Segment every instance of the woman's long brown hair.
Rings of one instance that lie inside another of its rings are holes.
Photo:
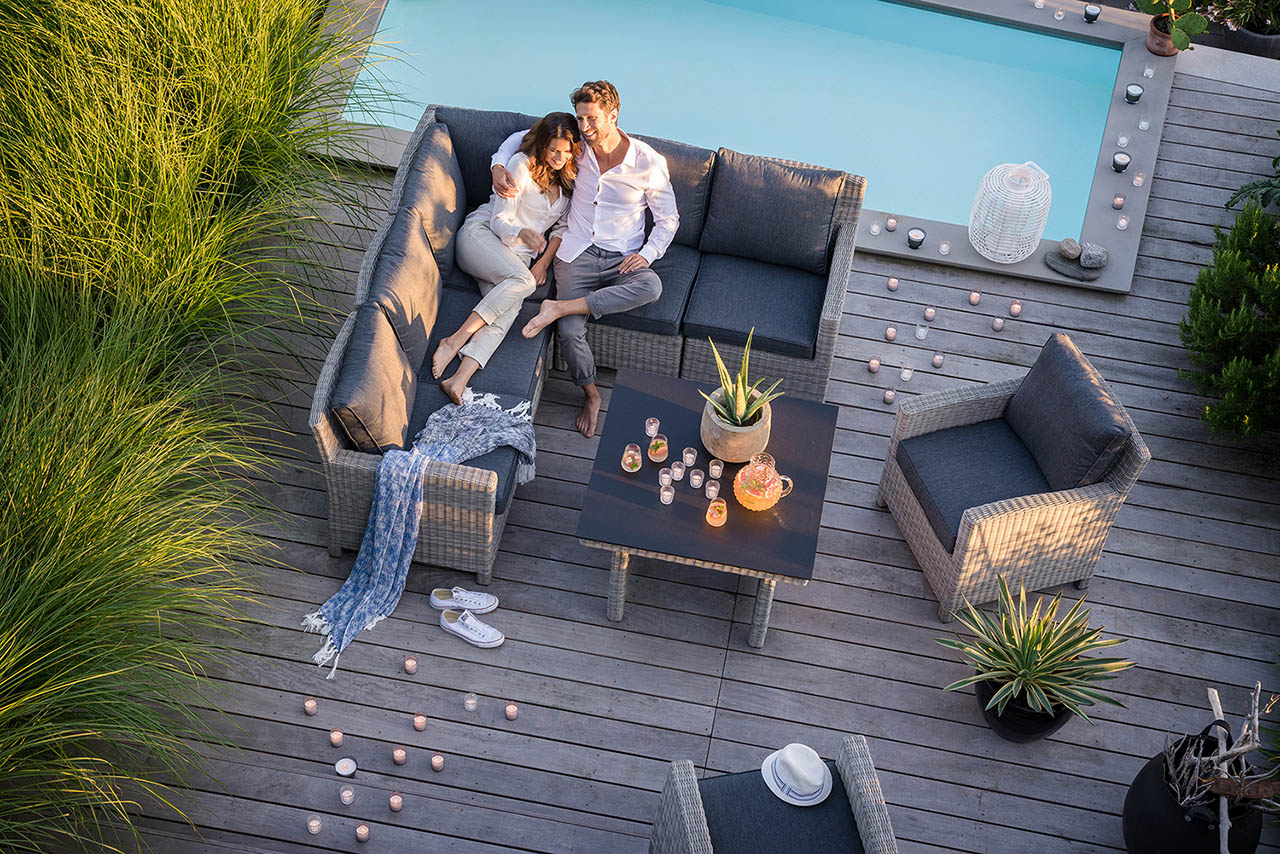
[[[552,112],[537,121],[522,139],[519,150],[528,156],[531,178],[544,194],[553,182],[557,183],[566,196],[572,194],[576,173],[576,160],[580,152],[580,134],[575,117],[565,112]],[[556,138],[568,140],[570,145],[570,156],[565,166],[558,171],[552,169],[545,161],[542,155]]]

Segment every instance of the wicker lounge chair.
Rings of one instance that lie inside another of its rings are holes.
[[[736,854],[755,849],[722,841],[720,849],[713,846],[712,831],[708,824],[702,792],[692,762],[684,760],[672,763],[660,800],[659,812],[651,833],[650,854]],[[866,854],[896,854],[898,848],[880,785],[865,739],[859,735],[845,737],[835,765],[858,836]],[[784,819],[804,820],[809,817],[807,810],[823,809],[827,804],[817,807],[790,807],[777,801],[765,786],[758,769],[738,775],[748,786],[748,797],[739,797],[735,802],[715,805],[732,813],[752,809],[751,797],[767,798],[763,806],[779,811]],[[821,850],[850,850],[852,843],[850,839],[850,848],[825,847]],[[791,830],[784,826],[775,829],[787,834]],[[796,847],[797,851],[818,849]],[[735,786],[735,793],[740,793],[743,788]]]
[[[1082,589],[1088,586],[1117,512],[1151,455],[1129,416],[1098,373],[1065,334],[1052,336],[1026,378],[916,397],[900,404],[877,499],[887,504],[937,598],[940,620],[948,623],[965,601],[977,605],[997,598],[997,576],[1003,574],[1015,589],[1020,582],[1030,591],[1071,582]]]

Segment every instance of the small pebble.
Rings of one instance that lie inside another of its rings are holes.
[[[1079,258],[1082,250],[1078,241],[1072,238],[1066,238],[1059,243],[1059,254],[1063,257],[1072,260]]]

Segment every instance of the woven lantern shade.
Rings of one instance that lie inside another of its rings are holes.
[[[1002,164],[991,169],[983,178],[973,204],[969,226],[969,239],[976,251],[991,261],[1008,264],[1024,260],[1036,251],[1047,221],[1051,199],[1049,177],[1034,161],[1021,164]]]

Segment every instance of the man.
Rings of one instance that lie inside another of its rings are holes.
[[[584,403],[575,427],[588,439],[595,434],[600,404],[594,359],[586,340],[586,318],[627,311],[657,300],[662,292],[660,278],[649,266],[665,253],[677,230],[679,218],[665,158],[643,141],[633,139],[618,128],[619,97],[614,86],[605,80],[584,83],[571,96],[584,144],[578,159],[578,174],[570,204],[563,217],[568,226],[554,260],[557,300],[544,300],[537,315],[521,330],[524,337],[532,337],[548,324],[557,321],[557,337],[572,380],[584,391]],[[511,135],[492,158],[493,185],[501,196],[515,191],[505,167],[523,136],[523,131]],[[646,206],[652,212],[654,225],[646,242],[644,232]]]

